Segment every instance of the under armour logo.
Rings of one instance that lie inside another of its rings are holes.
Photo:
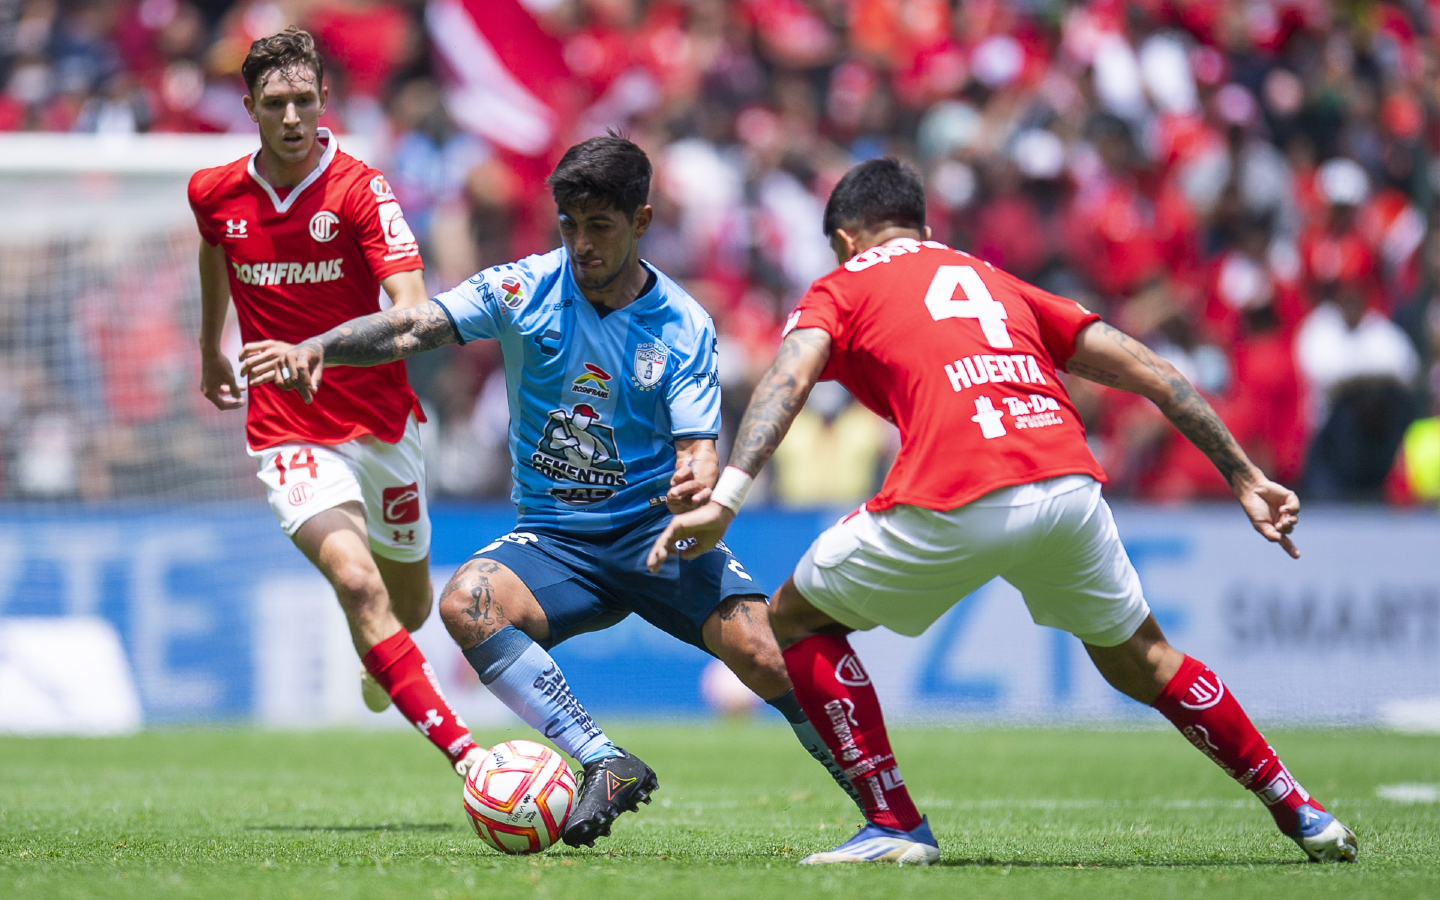
[[[247,230],[247,219],[226,219],[226,226],[227,228],[225,236],[227,238],[236,239],[248,237]]]
[[[427,710],[427,719],[414,723],[420,732],[428,737],[431,728],[440,725],[445,721],[443,717],[439,715],[437,709]]]
[[[399,530],[394,530],[393,535],[392,542],[397,543],[414,543],[415,539],[415,533],[413,528],[403,533]]]

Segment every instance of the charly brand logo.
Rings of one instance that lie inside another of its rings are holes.
[[[312,217],[309,223],[309,233],[318,242],[328,242],[338,235],[340,220],[336,214],[327,210],[321,210]]]

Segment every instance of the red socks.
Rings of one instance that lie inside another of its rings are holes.
[[[782,652],[798,702],[860,795],[866,818],[877,825],[908,831],[921,824],[921,816],[909,796],[893,757],[878,698],[869,677],[845,637],[815,634],[794,644]]]
[[[396,706],[407,719],[454,763],[459,761],[475,743],[467,727],[443,697],[432,668],[404,628],[377,644],[362,659],[362,663],[380,686],[388,692]]]
[[[1292,832],[1299,824],[1295,810],[1304,803],[1319,811],[1324,809],[1289,773],[1265,738],[1257,730],[1231,692],[1209,668],[1187,655],[1179,670],[1152,705],[1170,720],[1193,745],[1259,798],[1268,808],[1282,832]]]

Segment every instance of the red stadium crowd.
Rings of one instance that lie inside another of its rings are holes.
[[[1429,398],[1440,395],[1440,303],[1440,233],[1433,228],[1440,171],[1430,160],[1440,144],[1440,2],[1327,4],[1321,0],[1098,0],[1086,3],[1001,0],[527,0],[519,5],[559,47],[566,73],[556,147],[616,125],[645,147],[655,164],[655,222],[643,245],[648,259],[689,287],[718,322],[730,428],[776,345],[781,322],[807,285],[835,265],[819,227],[827,191],[853,161],[888,153],[911,161],[925,176],[936,237],[1055,292],[1074,297],[1148,344],[1199,385],[1259,465],[1308,499],[1413,502],[1440,490],[1440,437]],[[367,137],[420,238],[433,289],[448,287],[479,268],[552,246],[553,209],[541,183],[552,150],[530,158],[460,127],[452,69],[437,59],[426,4],[376,0],[10,0],[10,29],[0,29],[0,129],[70,131],[248,131],[237,68],[251,40],[295,23],[312,30],[327,58],[332,127]],[[437,492],[480,496],[505,490],[505,398],[496,349],[478,345],[412,364],[412,380],[437,422],[427,440]],[[1070,386],[1114,495],[1164,501],[1230,497],[1218,473],[1146,401],[1075,380]],[[873,490],[894,438],[842,394],[820,390],[778,460],[771,495],[793,502],[853,502]]]

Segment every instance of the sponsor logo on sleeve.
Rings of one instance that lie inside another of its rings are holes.
[[[326,210],[321,210],[312,217],[309,224],[309,231],[312,237],[319,242],[328,242],[338,235],[340,222],[339,217],[333,212]]]
[[[523,284],[516,276],[507,276],[500,282],[501,302],[507,309],[514,310],[518,308],[525,302],[526,296]]]
[[[636,345],[633,360],[633,373],[630,379],[631,383],[642,391],[654,389],[664,377],[669,351],[663,343],[655,342],[648,342]]]
[[[781,335],[783,340],[798,324],[803,314],[804,310],[797,309],[789,315],[784,324]]]
[[[383,175],[377,175],[370,180],[369,187],[375,197],[377,203],[382,203],[396,200],[394,193]]]
[[[417,482],[406,485],[384,488],[382,492],[382,513],[384,523],[388,525],[410,524],[419,521],[421,513],[420,496]]]
[[[608,383],[612,380],[612,376],[602,368],[592,363],[585,362],[584,367],[586,371],[576,378],[572,384],[572,390],[578,393],[590,395],[602,399],[608,399],[610,395],[610,388]]]
[[[564,408],[550,411],[542,436],[529,461],[532,468],[552,481],[573,483],[549,489],[550,495],[566,505],[583,506],[607,500],[615,494],[617,488],[625,485],[626,465],[618,458],[613,429],[601,422],[601,415],[590,404],[580,403],[567,412]]]
[[[389,252],[383,258],[385,262],[418,255],[419,251],[415,236],[405,220],[400,204],[392,200],[380,204],[376,209],[380,220]]]

